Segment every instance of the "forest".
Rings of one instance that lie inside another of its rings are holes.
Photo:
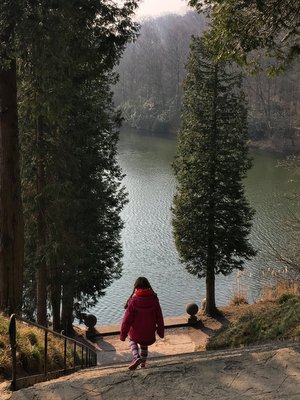
[[[190,43],[190,35],[200,35],[208,29],[208,21],[204,14],[191,11],[183,15],[167,15],[142,21],[140,33],[137,40],[127,46],[117,70],[120,75],[120,80],[114,88],[115,96],[115,103],[122,111],[125,125],[135,128],[175,136],[180,123],[182,88]],[[249,136],[254,142],[270,140],[276,150],[299,150],[300,107],[299,103],[300,93],[300,62],[295,62],[282,73],[270,75],[264,72],[253,74],[245,74],[244,82],[248,105],[248,116]]]
[[[42,325],[47,325],[51,315],[53,329],[72,333],[74,317],[82,319],[87,311],[103,296],[107,287],[122,275],[122,256],[121,232],[124,225],[120,214],[128,199],[118,158],[119,131],[122,123],[138,129],[174,135],[180,126],[180,143],[175,165],[175,172],[178,183],[177,203],[174,208],[175,239],[184,261],[191,262],[190,271],[201,278],[209,271],[211,278],[211,299],[214,300],[214,274],[220,272],[225,275],[235,268],[242,269],[243,259],[253,257],[256,251],[247,243],[253,214],[243,193],[243,179],[250,165],[247,154],[248,137],[254,142],[269,140],[275,145],[297,149],[300,120],[299,95],[299,4],[296,0],[240,1],[222,0],[188,1],[195,11],[182,16],[172,15],[146,20],[140,25],[133,18],[140,1],[86,0],[71,1],[4,0],[0,4],[0,310],[4,314],[20,313]],[[196,244],[199,236],[187,217],[194,218],[196,209],[200,222],[202,216],[206,224],[201,245]],[[213,300],[207,313],[217,311]],[[226,235],[226,226],[230,227],[232,242]],[[187,229],[194,247],[187,244]],[[248,114],[249,137],[247,131],[247,110]]]
[[[71,332],[74,316],[80,317],[96,300],[113,280],[120,276],[122,267],[122,253],[120,234],[123,224],[119,213],[126,202],[126,194],[122,184],[122,173],[116,158],[120,115],[113,107],[111,86],[117,78],[113,70],[127,43],[135,37],[138,27],[132,20],[138,2],[128,1],[121,7],[111,1],[85,1],[58,1],[5,1],[0,3],[0,157],[1,161],[0,178],[0,310],[6,314],[20,313],[44,326],[48,324],[50,312],[54,330]]]

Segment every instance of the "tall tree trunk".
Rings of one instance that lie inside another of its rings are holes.
[[[216,261],[215,250],[215,216],[216,212],[215,197],[216,196],[215,189],[216,171],[215,167],[216,163],[216,150],[218,129],[217,124],[217,107],[218,85],[218,67],[215,65],[214,78],[214,94],[212,114],[212,125],[210,147],[211,145],[210,152],[211,156],[210,165],[210,183],[209,204],[208,227],[208,250],[206,280],[206,302],[205,313],[212,316],[216,315],[218,311],[215,302],[215,265]]]
[[[74,333],[73,326],[73,302],[74,298],[73,291],[73,287],[71,281],[69,281],[64,283],[63,287],[62,308],[62,326],[65,334],[67,335],[71,335]]]
[[[46,223],[45,218],[46,210],[44,193],[45,187],[45,171],[43,159],[43,134],[40,121],[38,121],[36,134],[37,138],[37,143],[39,155],[38,157],[37,176],[38,211],[37,214],[37,255],[38,263],[36,275],[37,283],[37,323],[44,326],[47,326],[47,266],[45,258],[46,238]]]
[[[209,206],[210,210],[208,220],[209,227],[208,232],[208,254],[206,278],[206,297],[205,314],[212,316],[217,315],[218,311],[216,307],[215,298],[215,247],[214,237],[215,233],[214,231],[215,217],[215,202],[211,199]]]
[[[7,313],[20,313],[22,305],[23,265],[24,255],[24,238],[23,215],[21,196],[21,189],[19,159],[19,142],[18,125],[16,71],[16,62],[10,59],[8,70],[0,69],[0,310]]]
[[[61,298],[61,286],[59,282],[55,280],[55,274],[51,279],[50,290],[51,296],[52,314],[53,330],[57,332],[61,330],[60,310]]]
[[[214,316],[217,314],[217,310],[215,300],[215,274],[213,269],[209,266],[206,276],[206,297],[205,310],[205,314],[212,316]]]

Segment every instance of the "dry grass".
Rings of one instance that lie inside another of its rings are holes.
[[[288,340],[300,340],[300,293],[299,284],[292,282],[283,282],[279,281],[275,287],[266,288],[258,302],[254,304],[247,304],[247,297],[243,294],[241,290],[235,293],[228,306],[222,307],[219,310],[222,316],[215,319],[205,315],[202,310],[198,313],[203,325],[210,328],[209,339],[205,349],[220,349],[224,348],[246,346],[250,344],[258,344],[285,339]],[[199,352],[204,350],[199,348]]]
[[[247,304],[249,304],[247,299],[247,295],[245,293],[241,292],[236,292],[230,301],[229,305],[232,306],[237,306]]]
[[[262,295],[260,301],[275,301],[279,300],[282,296],[290,295],[295,296],[300,296],[300,286],[298,282],[278,282],[275,286],[265,287],[262,292]]]
[[[0,314],[0,377],[1,379],[1,375],[6,375],[7,370],[7,366],[10,365],[10,353],[8,340],[7,336],[8,328],[8,319],[3,317]]]
[[[261,301],[257,304],[233,306],[224,307],[220,310],[223,312],[225,322],[221,328],[211,336],[206,348],[209,349],[235,348],[252,344],[260,344],[285,339],[300,340],[300,297],[293,295],[291,296],[284,293],[275,301]]]
[[[19,377],[34,374],[42,373],[44,368],[44,339],[45,341],[44,331],[21,322],[17,321],[17,372]],[[9,379],[11,376],[11,356],[8,332],[8,328],[9,318],[0,315],[0,379]],[[49,372],[59,370],[64,368],[64,340],[49,334],[48,334],[48,347],[47,364]],[[67,368],[72,368],[74,365],[73,347],[70,343],[67,347]],[[75,357],[76,366],[81,363],[81,351],[77,350]]]

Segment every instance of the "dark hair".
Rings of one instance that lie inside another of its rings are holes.
[[[134,285],[134,290],[137,289],[152,289],[152,288],[147,278],[143,277],[138,277],[135,282]]]
[[[124,306],[125,310],[128,306],[128,303],[130,299],[134,294],[136,289],[152,289],[152,288],[147,278],[143,277],[138,277],[135,282],[133,290],[129,298],[125,304]]]

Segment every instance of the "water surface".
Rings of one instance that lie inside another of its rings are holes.
[[[119,162],[126,176],[124,180],[129,196],[129,202],[122,213],[125,226],[122,235],[124,255],[123,276],[108,288],[105,295],[91,312],[97,316],[98,324],[120,323],[124,310],[123,305],[130,294],[136,277],[142,275],[148,277],[159,298],[165,317],[185,314],[185,305],[190,302],[200,303],[205,296],[205,288],[204,279],[200,280],[188,273],[178,260],[172,234],[170,209],[175,188],[175,180],[171,166],[175,152],[176,140],[150,135],[139,135],[135,132],[125,131],[121,134],[119,146]],[[251,153],[255,162],[245,182],[247,196],[256,213],[250,241],[259,252],[257,256],[246,264],[245,270],[240,277],[234,271],[228,278],[220,274],[216,280],[216,301],[218,306],[228,303],[237,289],[244,290],[250,303],[258,299],[262,287],[270,283],[270,275],[267,271],[270,267],[269,244],[284,243],[287,239],[283,231],[283,225],[291,205],[284,195],[291,190],[290,172],[276,166],[280,157],[272,154],[256,151]]]

